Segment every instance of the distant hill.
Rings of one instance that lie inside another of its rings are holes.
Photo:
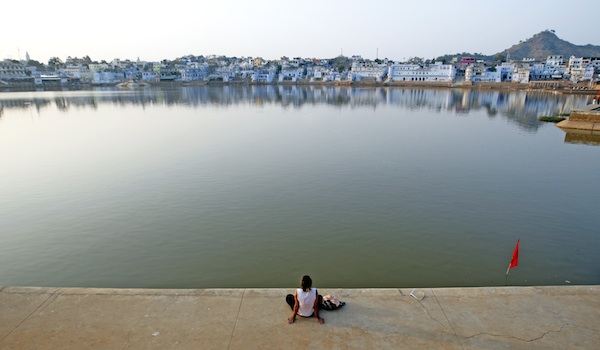
[[[554,32],[550,30],[545,30],[507,49],[492,55],[485,55],[481,53],[465,53],[467,52],[441,56],[437,59],[443,59],[448,62],[452,57],[459,57],[468,56],[490,62],[497,61],[501,58],[505,59],[508,51],[511,60],[518,60],[534,57],[538,61],[545,61],[548,55],[562,55],[566,62],[570,56],[583,57],[600,57],[600,46],[592,45],[576,45],[564,40],[558,38]]]
[[[534,36],[499,53],[505,55],[507,51],[512,59],[522,59],[526,57],[533,57],[538,61],[545,61],[548,55],[562,55],[566,61],[570,56],[583,57],[600,57],[600,46],[590,45],[575,45],[557,37],[553,31],[547,30],[534,35]]]

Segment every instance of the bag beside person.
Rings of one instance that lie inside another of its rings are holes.
[[[321,303],[320,307],[321,309],[330,311],[338,309],[345,305],[345,302],[340,301],[335,295],[331,295],[329,294],[322,297]]]

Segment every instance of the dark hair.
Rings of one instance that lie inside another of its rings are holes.
[[[309,291],[312,286],[312,280],[309,275],[304,275],[301,280],[301,286],[302,290],[307,291]]]

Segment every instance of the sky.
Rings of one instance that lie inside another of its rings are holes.
[[[156,61],[189,55],[218,55],[275,59],[282,57],[325,58],[358,55],[368,59],[383,58],[399,61],[413,57],[432,58],[447,54],[467,52],[491,55],[502,51],[544,30],[553,29],[558,37],[577,45],[600,45],[600,37],[590,16],[585,12],[585,8],[596,8],[596,1],[584,0],[577,3],[577,11],[570,10],[564,1],[514,0],[497,1],[443,0],[412,1],[398,0],[306,0],[293,2],[269,0],[205,0],[143,3],[129,0],[106,0],[88,3],[71,0],[4,1],[0,9],[0,58],[24,59],[27,52],[31,58],[46,64],[51,56],[60,58],[89,56],[94,61],[121,59]]]

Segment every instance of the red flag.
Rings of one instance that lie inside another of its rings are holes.
[[[519,245],[520,239],[519,239],[516,244],[516,246],[513,252],[512,257],[509,268],[510,270],[518,265],[518,261]]]

